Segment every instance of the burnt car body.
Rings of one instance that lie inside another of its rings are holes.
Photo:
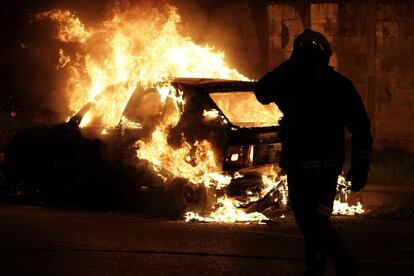
[[[165,185],[163,180],[151,169],[151,165],[145,160],[138,160],[134,147],[136,141],[150,136],[162,112],[154,112],[154,116],[146,116],[146,122],[139,128],[129,127],[120,122],[117,127],[106,130],[104,136],[100,127],[79,128],[79,124],[88,107],[86,106],[66,123],[29,128],[15,135],[8,146],[4,159],[7,192],[30,200],[53,204],[72,204],[85,206],[126,207],[135,209],[158,210],[170,214],[178,214],[191,207],[200,211],[211,208],[210,195],[206,190],[189,185],[187,180],[179,178],[172,178],[169,185]],[[226,102],[231,105],[235,97],[254,97],[254,82],[220,80],[212,79],[175,79],[171,84],[182,94],[185,104],[179,122],[170,128],[168,140],[171,145],[179,146],[184,136],[188,142],[206,140],[210,142],[216,154],[216,158],[223,171],[228,173],[241,172],[245,177],[229,185],[227,192],[232,195],[239,196],[261,184],[260,171],[271,165],[277,166],[279,160],[280,146],[277,123],[267,126],[234,121],[219,103],[217,96],[224,97],[228,94],[234,97]],[[145,103],[153,92],[143,90],[134,92],[123,114],[130,120],[140,120],[134,111]],[[212,111],[214,116],[205,115]]]
[[[174,84],[182,91],[184,91],[184,99],[186,103],[186,109],[176,129],[180,131],[184,132],[184,136],[194,140],[206,139],[216,147],[216,152],[222,155],[218,158],[222,163],[222,167],[224,171],[235,171],[252,168],[258,168],[259,166],[278,163],[280,150],[280,142],[277,134],[279,129],[277,122],[278,118],[271,118],[275,121],[275,126],[258,126],[261,122],[236,122],[230,117],[231,113],[226,113],[217,99],[216,95],[223,97],[224,96],[231,93],[234,97],[227,101],[232,105],[236,104],[236,101],[242,101],[239,95],[243,94],[254,98],[253,101],[256,101],[253,93],[255,82],[231,81],[222,80],[184,79],[179,79]],[[217,111],[217,116],[212,119],[208,119],[204,114],[208,109]],[[247,117],[253,117],[254,114],[247,114],[255,111],[247,108],[239,111],[245,112]],[[239,154],[236,159],[233,154]],[[252,103],[250,97],[250,101],[245,104]]]

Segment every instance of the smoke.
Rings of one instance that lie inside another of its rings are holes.
[[[190,36],[195,42],[202,45],[207,44],[225,52],[226,60],[230,67],[235,68],[243,74],[250,78],[257,79],[266,72],[266,51],[267,38],[263,37],[263,33],[266,28],[265,13],[265,7],[258,1],[254,5],[249,3],[249,1],[212,1],[170,0],[177,7],[182,18],[183,33]]]
[[[0,85],[1,89],[1,107],[9,112],[13,111],[17,114],[14,120],[18,125],[31,125],[35,116],[47,116],[40,121],[56,121],[54,112],[63,113],[66,107],[57,103],[61,102],[62,95],[56,94],[65,78],[60,71],[56,70],[60,43],[51,38],[55,27],[51,24],[38,24],[32,15],[59,7],[66,9],[79,11],[80,16],[88,21],[97,21],[104,15],[106,8],[102,1],[60,1],[41,0],[37,1],[25,1],[23,5],[22,1],[2,1],[1,6],[0,26],[2,35],[0,46],[1,56]]]

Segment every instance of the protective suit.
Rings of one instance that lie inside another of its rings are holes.
[[[324,260],[327,255],[332,258],[337,269],[337,275],[356,275],[357,265],[330,224],[329,217],[332,211],[338,175],[341,173],[344,160],[345,128],[352,134],[352,156],[351,167],[348,178],[352,180],[352,191],[359,191],[366,184],[372,148],[372,137],[370,131],[370,122],[362,101],[351,81],[329,66],[329,59],[332,53],[329,43],[323,35],[308,29],[295,39],[291,57],[259,80],[255,90],[256,98],[263,104],[276,103],[284,115],[280,122],[280,136],[282,147],[280,165],[287,171],[290,202],[297,223],[305,238],[307,257],[307,266],[306,275],[324,275]]]

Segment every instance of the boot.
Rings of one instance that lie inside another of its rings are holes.
[[[360,263],[355,259],[351,257],[346,257],[348,258],[344,258],[337,260],[335,260],[334,263],[336,274],[336,276],[351,276],[358,275],[361,269],[362,268]]]
[[[323,276],[325,272],[325,259],[322,255],[318,254],[318,255],[312,258],[307,260],[306,265],[307,265],[306,269],[304,273],[304,276]]]

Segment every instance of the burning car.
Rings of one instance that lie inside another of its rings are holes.
[[[10,143],[5,156],[6,177],[9,190],[31,199],[53,203],[71,202],[84,205],[121,206],[157,211],[170,214],[180,214],[189,210],[201,213],[211,212],[217,197],[224,195],[235,198],[249,206],[252,197],[259,198],[265,187],[262,177],[271,170],[274,176],[277,172],[280,148],[277,119],[281,114],[276,105],[262,106],[256,99],[253,92],[255,82],[211,79],[197,79],[183,78],[172,80],[169,90],[175,92],[161,105],[160,93],[154,89],[138,88],[131,96],[117,125],[111,128],[101,126],[97,123],[86,126],[81,125],[95,105],[88,103],[65,123],[28,129],[16,135]],[[172,149],[175,153],[182,151],[180,170],[188,166],[194,179],[174,170],[174,164],[157,168],[149,161],[158,156],[147,157],[145,151],[148,141],[158,134],[162,131],[167,140],[156,142],[162,152]],[[205,182],[206,173],[210,174],[211,190]],[[180,97],[180,105],[173,104],[171,97]],[[218,176],[226,180],[217,181]],[[207,168],[197,168],[201,164]]]
[[[60,76],[55,94],[59,96],[59,106],[66,106],[61,114],[70,115],[65,123],[28,129],[15,135],[8,146],[4,162],[8,194],[35,201],[51,204],[70,204],[88,206],[124,207],[177,216],[185,215],[187,220],[232,222],[239,221],[259,221],[267,218],[261,212],[270,206],[283,207],[287,202],[286,182],[278,167],[280,149],[278,119],[282,115],[276,105],[262,106],[252,93],[255,83],[226,63],[224,53],[207,45],[199,45],[179,32],[180,18],[176,8],[168,5],[163,7],[139,6],[112,10],[109,17],[86,26],[74,11],[56,9],[35,14],[32,20],[41,26],[50,24],[55,33],[51,36],[59,49],[55,67]]]

